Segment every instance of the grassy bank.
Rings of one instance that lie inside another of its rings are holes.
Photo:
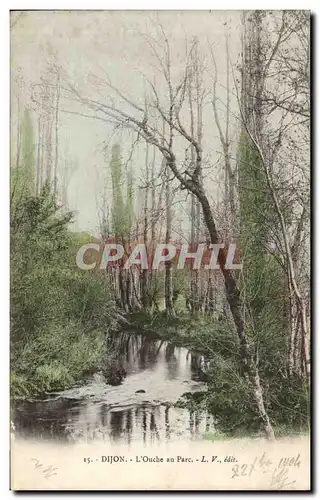
[[[233,330],[233,326],[224,321],[220,321],[213,317],[208,317],[200,316],[196,318],[185,312],[181,312],[172,318],[168,318],[165,312],[158,312],[152,313],[143,311],[139,311],[130,315],[128,324],[124,326],[127,330],[136,333],[140,333],[155,339],[160,339],[172,342],[174,345],[187,348],[196,352],[209,355],[218,349],[223,353],[236,352],[237,338]]]
[[[62,390],[71,387],[80,382],[87,376],[100,367],[106,355],[104,345],[104,332],[99,330],[87,331],[80,324],[54,325],[47,334],[33,339],[21,352],[19,356],[19,361],[14,360],[11,372],[11,395],[13,399],[30,398],[42,395],[47,392]]]
[[[114,303],[106,277],[98,273],[79,270],[76,266],[75,257],[77,249],[91,238],[88,234],[70,232],[73,214],[61,211],[46,188],[39,197],[21,197],[12,205],[11,230],[11,389],[12,398],[31,398],[49,391],[60,390],[71,386],[80,381],[91,371],[98,369],[106,356],[104,341],[105,333],[110,325]]]
[[[216,426],[219,433],[224,436],[246,435],[250,436],[260,434],[261,420],[257,413],[252,391],[247,378],[243,376],[239,355],[238,339],[233,326],[227,319],[217,319],[205,317],[193,318],[186,314],[178,314],[176,318],[167,318],[166,313],[150,314],[140,312],[131,316],[127,329],[155,338],[169,341],[177,346],[182,346],[206,356],[210,362],[206,376],[208,391],[203,393],[187,394],[177,402],[177,406],[187,408],[192,411],[206,410],[216,417]],[[264,356],[260,361],[259,367],[266,405],[277,436],[298,434],[308,432],[309,426],[309,414],[308,389],[304,380],[298,378],[292,379],[287,376],[283,350],[277,350],[274,340],[265,346]]]

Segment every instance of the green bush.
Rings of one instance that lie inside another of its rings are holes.
[[[16,202],[11,217],[11,389],[13,397],[26,397],[52,390],[60,390],[73,384],[98,366],[105,355],[104,338],[112,317],[114,305],[106,277],[102,274],[80,270],[76,267],[75,258],[76,252],[85,240],[91,239],[87,235],[72,233],[69,228],[72,218],[70,213],[62,213],[50,194],[49,190],[46,186],[38,197],[25,197]]]

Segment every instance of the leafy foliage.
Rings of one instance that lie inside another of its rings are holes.
[[[72,233],[68,228],[73,216],[70,212],[62,213],[51,195],[49,187],[45,185],[39,196],[24,196],[16,206],[11,218],[11,348],[12,394],[17,397],[67,387],[97,366],[101,361],[104,351],[104,330],[108,327],[113,306],[113,302],[106,279],[99,274],[80,271],[75,265],[75,254],[78,247],[89,236]]]

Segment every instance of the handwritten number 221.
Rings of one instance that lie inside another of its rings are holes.
[[[253,463],[250,467],[246,464],[241,464],[243,465],[234,465],[233,469],[232,467],[232,471],[233,473],[232,478],[236,477],[245,476],[250,476],[253,470],[254,466]]]

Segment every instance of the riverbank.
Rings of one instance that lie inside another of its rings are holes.
[[[150,340],[143,335],[121,335],[122,344],[120,345],[118,363],[126,370],[126,376],[121,384],[114,386],[108,385],[102,373],[96,373],[85,382],[70,389],[49,394],[42,400],[17,402],[14,406],[13,418],[17,437],[31,437],[38,440],[63,440],[71,443],[98,441],[103,438],[107,444],[116,441],[131,442],[142,441],[146,443],[160,442],[175,439],[188,439],[201,438],[206,431],[214,430],[214,418],[204,409],[191,410],[174,406],[176,402],[184,393],[198,393],[205,392],[207,388],[206,384],[198,379],[197,374],[193,368],[188,350],[183,348],[172,348],[170,343]]]
[[[63,327],[59,325],[49,325],[47,333],[41,332],[41,339],[37,336],[21,353],[18,370],[13,366],[11,378],[11,395],[13,399],[25,399],[43,396],[50,391],[58,391],[69,388],[85,380],[87,376],[102,369],[110,355],[105,344],[106,331],[101,327],[97,329],[86,330],[81,323],[69,322]],[[123,333],[135,335],[140,334],[155,341],[160,340],[167,341],[178,347],[183,347],[200,356],[205,354],[209,356],[216,343],[220,345],[224,342],[229,346],[234,343],[230,348],[236,348],[236,338],[231,335],[226,336],[226,332],[218,322],[210,319],[194,319],[189,315],[168,319],[164,313],[150,314],[143,312],[136,312],[126,317],[116,329],[112,330],[113,337],[120,337]]]
[[[76,351],[70,339],[70,358],[65,357],[65,363],[69,370],[73,369],[73,378],[65,376],[62,387],[58,382],[53,391],[70,390],[70,394],[84,388],[83,396],[93,401],[101,402],[98,389],[98,400],[95,396],[96,386],[86,392],[86,387],[94,372],[101,378],[102,394],[105,390],[107,381],[101,372],[101,367],[106,364],[107,357],[112,351],[116,366],[127,374],[122,383],[114,388],[116,395],[118,387],[122,393],[127,384],[127,377],[133,370],[127,363],[129,359],[135,359],[134,370],[143,371],[150,361],[156,366],[161,356],[169,366],[152,384],[160,387],[166,380],[168,369],[175,377],[177,349],[184,349],[184,355],[190,366],[194,380],[206,382],[208,390],[192,390],[187,386],[183,386],[170,401],[170,406],[193,413],[207,413],[215,419],[215,435],[206,434],[208,439],[217,439],[220,434],[223,438],[232,436],[261,435],[260,420],[255,410],[247,380],[241,376],[241,369],[237,354],[238,350],[236,335],[223,322],[212,319],[192,319],[187,316],[169,319],[164,314],[152,315],[137,313],[125,318],[118,330],[113,330],[109,335],[109,343],[104,342],[104,334],[100,332],[100,343],[96,345],[90,337],[86,337],[87,350]],[[289,401],[289,405],[283,409],[280,398],[285,398],[287,394],[281,394],[277,390],[266,392],[266,397],[276,436],[305,433],[308,429],[308,415],[303,392],[301,396],[300,406],[294,406],[295,400]],[[135,391],[141,390],[144,401],[150,401],[150,393],[145,396],[144,378],[148,372],[131,389],[134,405],[136,401]],[[86,357],[86,366],[91,368],[81,372],[75,361],[81,356]],[[41,393],[35,393],[24,399],[40,398]],[[117,397],[120,405],[124,402]],[[155,395],[151,400],[158,399]]]
[[[196,353],[210,355],[218,346],[222,353],[234,353],[238,342],[233,325],[229,325],[226,320],[219,320],[213,317],[193,317],[188,313],[180,314],[174,317],[168,317],[164,311],[156,313],[139,312],[130,314],[127,322],[123,323],[122,330],[133,333],[138,332],[153,339],[158,339],[168,341],[179,347],[184,347],[191,350]]]
[[[144,315],[142,320],[138,312],[130,322],[138,321],[144,334],[152,336],[157,335],[161,338],[168,339],[176,345],[183,345],[194,352],[204,355],[209,361],[206,372],[206,381],[208,385],[208,390],[206,394],[198,395],[188,395],[176,404],[190,409],[205,408],[218,419],[216,423],[218,431],[225,435],[259,435],[261,431],[261,422],[260,417],[257,413],[252,391],[247,378],[243,376],[242,367],[239,356],[239,346],[233,323],[222,317],[218,318],[207,317],[191,318],[187,315],[179,314],[179,318],[167,318],[163,312],[153,316]],[[286,371],[285,359],[278,360],[276,365],[276,353],[269,355],[275,350],[271,344],[260,356],[259,369],[265,401],[269,416],[274,427],[276,436],[293,435],[308,432],[309,428],[309,403],[308,388],[304,380],[297,377],[293,379],[285,375]]]
[[[42,335],[41,339],[37,338],[30,342],[22,353],[18,367],[14,364],[11,368],[10,385],[12,401],[27,399],[42,398],[50,392],[66,389],[85,381],[88,376],[101,368],[102,363],[107,355],[105,347],[105,333],[101,330],[96,329],[89,331],[85,330],[80,324],[69,324],[63,328],[59,326],[50,331],[46,335]]]

